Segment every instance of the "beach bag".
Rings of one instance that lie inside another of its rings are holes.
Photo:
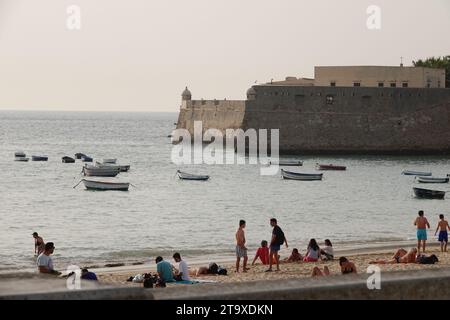
[[[142,274],[138,274],[133,278],[132,282],[135,283],[143,283],[144,281],[144,276]]]
[[[217,273],[218,275],[222,275],[226,276],[227,274],[227,269],[224,268],[219,266]]]
[[[423,255],[419,257],[418,262],[420,264],[434,264],[439,261],[436,255],[432,254],[434,255],[428,256],[423,256]]]
[[[146,274],[148,273],[144,274],[144,278],[143,283],[144,288],[153,288],[153,284],[154,280],[151,274]]]
[[[276,245],[280,245],[280,246],[284,244],[285,240],[285,236],[283,231],[280,228],[280,232],[277,236],[277,240]]]

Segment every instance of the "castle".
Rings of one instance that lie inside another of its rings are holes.
[[[419,67],[401,67],[383,66],[333,66],[315,67],[315,79],[288,77],[284,80],[253,86],[247,90],[247,100],[192,100],[192,93],[186,88],[183,92],[177,128],[185,128],[193,134],[193,121],[203,121],[203,130],[214,128],[224,131],[226,129],[280,129],[280,153],[289,154],[353,153],[370,154],[450,154],[450,89],[445,89],[445,70]]]

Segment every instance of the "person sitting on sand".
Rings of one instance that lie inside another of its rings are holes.
[[[178,267],[178,273],[176,276],[176,278],[184,281],[190,281],[189,272],[189,268],[187,263],[185,262],[187,261],[182,260],[181,257],[180,253],[176,253],[173,255],[173,259],[179,264]]]
[[[264,266],[269,264],[269,252],[268,243],[266,240],[262,240],[264,241],[261,241],[261,247],[257,249],[257,251],[254,258],[252,262],[252,264],[253,266],[258,258],[259,258]]]
[[[303,260],[303,261],[308,262],[316,262],[319,260],[320,256],[320,248],[317,243],[315,239],[311,239],[309,243],[307,248],[307,252]]]
[[[84,280],[94,281],[98,281],[98,279],[95,273],[94,272],[90,272],[87,268],[83,268],[81,271],[81,279]]]
[[[168,262],[163,260],[162,256],[158,256],[155,260],[157,267],[157,271],[159,278],[163,280],[165,282],[175,282],[173,270],[173,266]]]
[[[357,273],[357,269],[354,263],[349,261],[346,257],[340,257],[339,259],[339,263],[341,270],[341,272],[343,275],[348,274],[355,274]]]
[[[32,236],[33,236],[35,244],[35,256],[39,256],[43,251],[44,253],[45,247],[45,243],[42,237],[39,236],[37,232],[33,232]]]
[[[55,270],[54,270],[52,258],[49,256],[53,254],[53,253],[55,249],[54,244],[53,242],[49,242],[45,244],[44,251],[38,256],[37,261],[38,270],[39,272],[44,274],[59,275],[62,273]]]
[[[334,258],[334,252],[331,241],[328,239],[326,239],[325,242],[325,247],[321,248],[320,253],[320,254],[324,256],[322,259],[327,261],[329,260],[333,260]]]
[[[289,262],[287,263],[294,262],[301,262],[303,259],[303,257],[299,252],[297,248],[294,248],[291,253],[290,257],[286,259],[285,258],[285,262]]]
[[[417,256],[418,252],[417,248],[413,248],[408,251],[400,247],[394,255],[390,260],[377,260],[369,262],[369,264],[388,264],[407,263],[416,263],[417,261]]]
[[[438,240],[441,244],[441,252],[447,252],[448,236],[447,228],[449,231],[450,229],[450,225],[449,227],[448,221],[445,221],[443,213],[439,215],[440,220],[438,223],[436,231],[435,232],[435,236],[439,230],[439,235]]]

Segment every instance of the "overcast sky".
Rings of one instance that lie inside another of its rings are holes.
[[[402,55],[407,66],[413,59],[450,54],[450,0],[330,0],[326,1],[278,0],[76,0],[0,0],[0,109],[123,111],[177,111],[180,104],[180,95],[186,84],[191,89],[194,99],[244,99],[246,91],[256,80],[260,83],[289,76],[313,77],[314,65],[398,65]],[[373,4],[381,7],[381,30],[369,30],[366,25],[368,6]],[[68,15],[66,11],[69,5],[78,5],[81,10],[81,30],[70,31],[66,25]]]

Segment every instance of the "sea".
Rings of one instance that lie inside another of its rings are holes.
[[[173,145],[169,136],[175,127],[178,113],[124,113],[0,111],[0,273],[35,270],[34,243],[31,232],[38,232],[46,242],[55,242],[54,260],[56,269],[63,269],[70,265],[103,267],[108,264],[150,264],[158,254],[169,260],[174,252],[179,252],[187,259],[209,262],[226,257],[232,258],[235,250],[235,233],[240,219],[246,220],[247,246],[251,256],[262,240],[271,240],[270,218],[276,217],[289,242],[289,249],[283,248],[281,255],[287,255],[293,247],[305,252],[309,239],[314,238],[320,243],[329,238],[336,249],[353,249],[396,244],[400,246],[415,239],[414,220],[419,210],[424,210],[432,225],[429,235],[430,241],[435,242],[434,231],[440,214],[450,215],[449,200],[423,200],[414,197],[412,188],[419,185],[412,176],[401,175],[403,170],[432,171],[434,176],[445,176],[450,173],[450,158],[446,156],[329,156],[293,155],[282,158],[302,160],[304,165],[290,170],[314,174],[316,163],[346,165],[348,170],[340,172],[324,172],[324,180],[307,182],[283,180],[279,174],[268,176],[261,175],[261,164],[180,165],[172,162]],[[131,170],[118,176],[117,180],[133,183],[128,192],[86,191],[83,184],[73,187],[83,178],[80,174],[83,163],[63,164],[61,157],[84,153],[100,161],[104,158],[117,158],[119,164],[131,164]],[[175,175],[178,169],[188,172],[211,175],[209,182],[182,181]],[[48,162],[14,162],[15,151],[23,151],[28,155],[47,155]],[[436,190],[450,191],[449,184],[425,186]]]

